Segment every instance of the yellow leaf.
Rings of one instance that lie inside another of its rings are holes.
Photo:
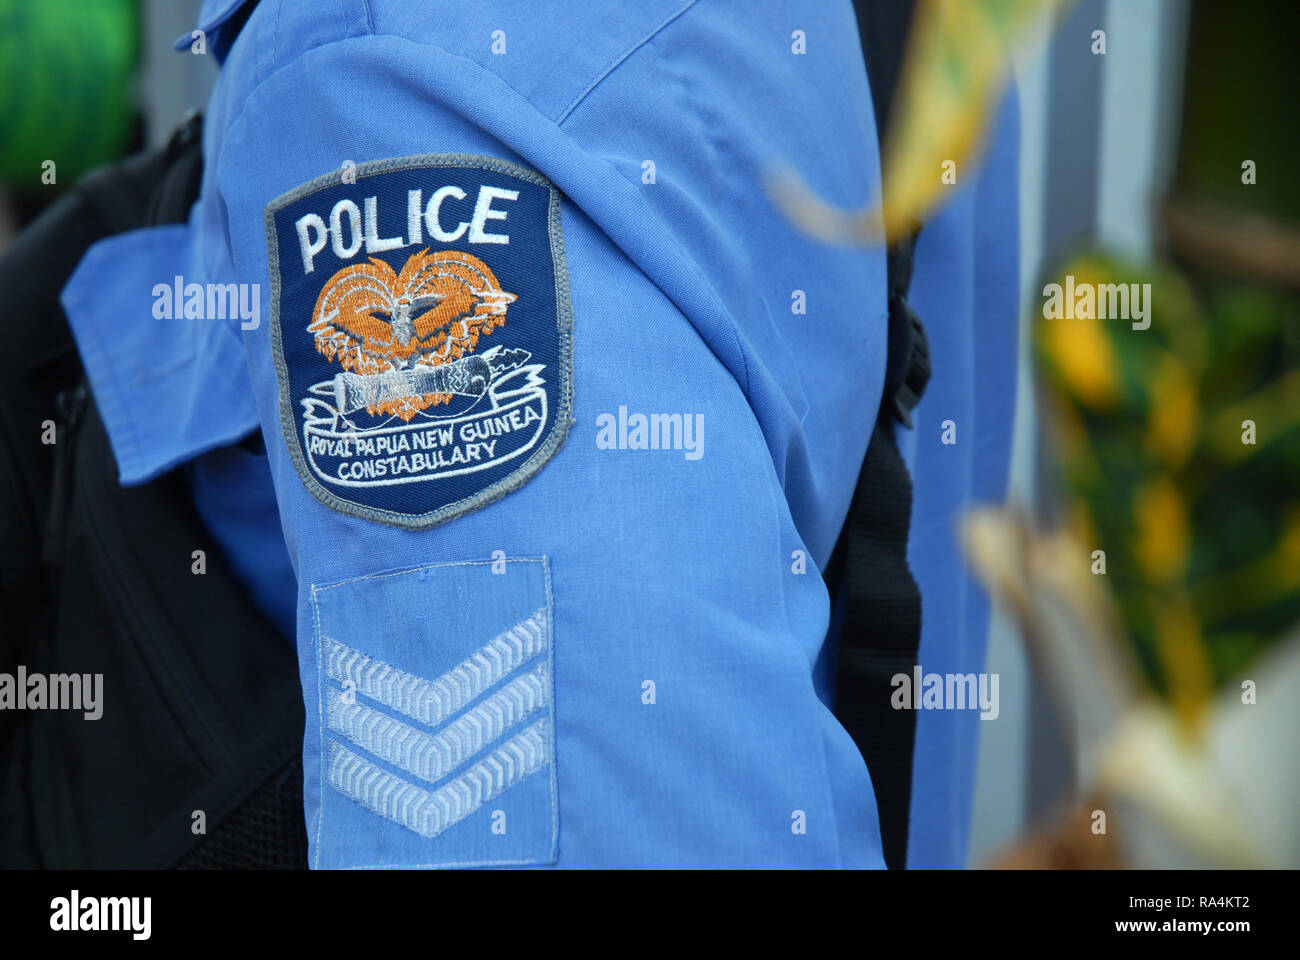
[[[1292,504],[1287,507],[1283,524],[1283,530],[1276,548],[1271,558],[1274,577],[1282,589],[1289,590],[1300,588],[1300,504]]]
[[[1072,398],[1093,409],[1105,410],[1113,407],[1119,394],[1115,355],[1100,321],[1093,318],[1072,318],[1058,317],[1041,319],[1040,342],[1046,355],[1055,367]]]
[[[1181,578],[1185,572],[1189,556],[1190,532],[1186,506],[1180,493],[1168,476],[1160,475],[1141,486],[1135,494],[1133,507],[1136,530],[1135,553],[1147,582],[1154,586],[1169,584]]]
[[[886,148],[883,225],[889,237],[918,225],[938,203],[946,188],[939,174],[945,161],[954,161],[959,179],[975,152],[988,117],[996,105],[1008,75],[1010,53],[1039,22],[1063,6],[1062,0],[923,0],[917,6],[899,91],[898,124],[889,131]]]
[[[767,188],[774,202],[793,223],[825,242],[877,244],[916,227],[933,210],[949,187],[942,179],[945,162],[953,161],[959,184],[1005,85],[1010,67],[1010,51],[1032,37],[1035,28],[1072,0],[920,0],[917,6],[893,112],[894,122],[884,138],[885,176],[883,205],[858,211],[844,211],[826,204],[791,170],[769,176]]]
[[[1144,445],[1148,455],[1164,463],[1168,469],[1175,470],[1184,463],[1194,447],[1197,437],[1198,405],[1195,384],[1181,362],[1172,355],[1165,354],[1160,360],[1149,382],[1150,414]]]
[[[1171,705],[1183,728],[1188,734],[1200,734],[1205,709],[1210,702],[1213,692],[1213,676],[1197,619],[1187,598],[1181,592],[1171,597],[1153,600],[1153,617],[1155,621],[1157,654],[1167,682]]]

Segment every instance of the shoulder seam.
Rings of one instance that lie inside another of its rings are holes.
[[[692,7],[698,0],[688,0],[683,6],[654,28],[644,37],[619,56],[580,93],[560,114],[554,121],[557,126],[562,125],[567,118],[595,89],[604,80],[636,52]]]

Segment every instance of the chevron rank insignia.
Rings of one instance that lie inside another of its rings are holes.
[[[308,822],[312,861],[317,868],[389,868],[546,864],[557,861],[559,815],[555,774],[554,635],[548,559],[543,556],[435,564],[310,587],[318,684],[307,684],[306,779],[319,793],[319,821]],[[385,629],[375,630],[375,612],[405,609],[436,610],[436,616],[385,617]]]
[[[435,526],[499,498],[531,478],[559,448],[572,422],[571,319],[557,189],[541,175],[509,162],[480,156],[426,155],[365,163],[312,180],[269,204],[266,217],[272,297],[271,333],[285,441],[304,484],[320,501],[337,510],[408,529]]]

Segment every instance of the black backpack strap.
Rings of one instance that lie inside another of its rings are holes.
[[[845,524],[826,573],[828,588],[842,615],[837,664],[836,715],[864,756],[875,792],[885,861],[891,869],[906,866],[916,714],[891,708],[894,674],[911,675],[917,659],[921,625],[920,593],[906,561],[912,502],[912,483],[894,437],[896,421],[908,427],[930,375],[928,343],[922,325],[908,303],[915,237],[892,238],[887,255],[889,317],[886,377],[877,419]],[[896,84],[913,3],[854,0],[880,131],[883,136]]]
[[[905,42],[913,14],[914,0],[854,0],[855,13],[871,91],[878,135],[882,139],[887,128],[905,50]]]
[[[891,344],[909,358],[887,388],[846,521],[827,575],[842,607],[835,714],[856,743],[867,764],[877,801],[885,861],[890,868],[902,868],[906,861],[916,717],[915,711],[892,709],[893,676],[911,676],[917,660],[921,626],[921,597],[906,560],[912,501],[912,483],[894,437],[896,419],[910,424],[910,414],[929,377],[928,349],[923,330],[909,310],[891,310]]]
[[[190,209],[200,192],[203,169],[202,139],[203,121],[201,112],[192,110],[171,135],[163,151],[165,174],[153,194],[148,207],[148,222],[153,225],[183,222],[187,220]]]

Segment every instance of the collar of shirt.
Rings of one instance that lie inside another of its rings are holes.
[[[241,8],[253,4],[257,0],[204,0],[194,30],[202,31],[206,38],[209,48],[217,59],[218,63],[222,63],[238,30],[230,28],[232,19]],[[189,49],[194,41],[194,34],[190,32],[181,35],[174,43],[174,50],[181,51]]]

